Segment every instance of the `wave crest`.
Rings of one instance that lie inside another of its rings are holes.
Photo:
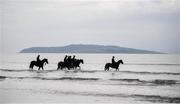
[[[135,83],[139,85],[145,84],[150,85],[167,85],[180,84],[179,81],[175,80],[166,80],[158,79],[146,81],[147,80],[133,79],[109,79],[113,81],[118,81],[131,83]]]

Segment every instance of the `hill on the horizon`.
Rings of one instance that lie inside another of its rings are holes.
[[[74,45],[70,45],[59,47],[33,47],[24,49],[19,52],[22,53],[119,53],[136,54],[160,54],[160,52],[151,51],[138,49],[129,48],[116,46],[111,46],[97,45],[93,45],[77,44],[72,44]]]

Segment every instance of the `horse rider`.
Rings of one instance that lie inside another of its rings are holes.
[[[66,64],[68,56],[66,55],[64,58],[64,61]]]
[[[40,55],[38,55],[37,58],[37,63],[41,62],[40,57]]]
[[[113,55],[112,60],[112,64],[117,63],[115,61],[115,57]]]
[[[74,57],[70,60],[72,61],[71,64],[73,66],[76,60],[75,55],[72,56]]]
[[[75,54],[72,59],[73,63],[76,59],[75,58]]]
[[[66,62],[67,61],[69,64],[71,61],[71,56],[67,56]]]

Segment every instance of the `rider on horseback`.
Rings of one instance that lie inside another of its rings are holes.
[[[73,55],[73,58],[71,60],[71,66],[74,66],[75,62],[76,62],[75,55]]]
[[[113,55],[112,60],[112,64],[116,63],[114,58],[115,58]]]
[[[64,61],[66,64],[68,56],[66,55],[64,58]]]
[[[67,60],[69,64],[70,62],[71,64],[72,59],[71,56],[68,56]]]
[[[38,69],[39,71],[41,67],[43,71],[44,70],[43,67],[45,64],[48,64],[48,59],[44,58],[45,59],[40,60],[40,55],[38,55],[36,59],[38,59],[36,61],[34,60],[30,62],[30,64],[29,68],[32,69],[33,69],[34,66],[40,67]]]
[[[76,59],[75,58],[75,54],[72,59],[73,63]]]
[[[40,57],[40,55],[38,55],[37,58],[37,63],[41,62]]]

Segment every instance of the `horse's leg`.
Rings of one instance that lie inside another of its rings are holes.
[[[74,70],[74,68],[75,67],[71,66],[71,69]]]
[[[32,68],[29,69],[32,70],[33,70],[33,66]]]
[[[119,71],[119,68],[116,68],[116,71]]]
[[[109,66],[106,65],[105,67],[105,71],[109,71]]]
[[[43,65],[42,68],[41,66],[42,70],[44,70]]]
[[[61,65],[60,69],[62,70],[63,68]]]
[[[33,64],[32,69],[33,71],[34,66]]]
[[[70,67],[68,67],[68,70],[70,70]]]
[[[109,71],[110,67],[109,65],[107,68],[107,71]]]
[[[78,67],[80,66],[75,66],[74,68],[76,71],[77,67]]]
[[[29,67],[29,70],[32,70],[32,67]]]
[[[40,67],[37,69],[40,70]]]

